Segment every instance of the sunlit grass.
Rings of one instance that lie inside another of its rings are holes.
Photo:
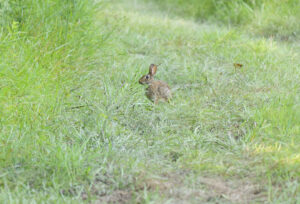
[[[165,9],[155,2],[127,1],[109,1],[98,13],[90,6],[99,7],[88,1],[71,1],[67,4],[50,1],[36,1],[28,10],[15,3],[16,11],[24,9],[24,12],[11,13],[2,24],[6,26],[0,32],[0,55],[2,60],[0,64],[0,176],[0,202],[69,202],[96,201],[117,191],[129,191],[132,197],[130,201],[143,203],[152,202],[157,203],[183,201],[182,196],[192,203],[196,196],[189,196],[188,191],[208,194],[213,191],[199,181],[203,177],[223,179],[227,186],[242,188],[240,181],[259,186],[264,202],[295,202],[299,196],[299,151],[300,147],[299,76],[299,50],[296,45],[287,44],[272,38],[263,38],[271,34],[252,36],[251,29],[261,32],[250,22],[244,30],[237,27],[240,21],[232,28],[224,21],[215,23],[224,13],[217,13],[214,20],[201,17],[202,23]],[[162,63],[157,73],[157,78],[165,81],[174,89],[172,103],[154,106],[144,95],[144,87],[138,84],[138,79],[147,72],[150,63]],[[171,183],[176,181],[181,193],[181,197],[169,197],[168,190],[146,188],[148,177],[160,178]],[[218,202],[233,202],[228,194],[212,197]],[[240,19],[242,23],[250,21],[253,10],[246,19]],[[244,66],[236,69],[232,63],[240,63]],[[36,11],[33,16],[24,14]],[[283,20],[281,30],[287,22]],[[25,6],[33,2],[26,1]],[[225,13],[229,11],[220,7]]]

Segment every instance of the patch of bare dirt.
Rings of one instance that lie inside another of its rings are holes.
[[[226,181],[220,178],[200,178],[199,181],[202,184],[210,190],[210,197],[221,197],[233,203],[248,203],[252,201],[261,201],[263,200],[265,195],[264,194],[263,189],[258,184],[254,184],[248,181],[240,181],[238,180]]]
[[[102,203],[119,203],[123,204],[128,203],[142,203],[143,199],[143,194],[145,190],[161,194],[163,198],[174,203],[240,203],[261,202],[265,201],[266,197],[265,191],[263,190],[259,184],[252,183],[250,178],[239,179],[235,178],[228,180],[218,177],[205,176],[201,177],[197,176],[189,182],[187,182],[190,178],[190,172],[183,172],[179,173],[167,173],[160,176],[155,176],[146,175],[146,173],[141,173],[132,184],[132,188],[123,190],[119,189],[109,193],[102,193],[94,188],[91,193],[97,198],[93,203],[99,204]],[[82,199],[87,199],[86,194],[82,194]],[[107,182],[105,185],[109,185]]]
[[[132,199],[132,192],[124,190],[117,190],[111,193],[112,194],[102,196],[97,199],[97,201],[95,201],[95,204],[112,203],[116,203],[121,204],[130,203],[130,202]]]
[[[183,203],[191,201],[205,202],[214,201],[225,201],[233,203],[248,203],[252,201],[263,201],[265,197],[264,191],[258,184],[254,184],[247,180],[239,180],[235,179],[230,181],[225,181],[224,179],[216,177],[215,178],[207,177],[197,177],[195,183],[192,187],[182,182],[186,179],[184,175],[176,174],[172,175],[168,174],[170,175],[165,175],[159,178],[148,178],[144,179],[142,183],[145,188],[150,191],[156,191],[173,200],[173,203]]]

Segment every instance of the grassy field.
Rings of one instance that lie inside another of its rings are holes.
[[[277,1],[201,1],[201,5],[197,1],[118,0],[93,2],[76,0],[64,2],[58,0],[14,1],[0,0],[0,189],[0,202],[5,203],[151,203],[297,203],[300,199],[300,56],[298,16],[299,1],[291,0],[282,5]],[[147,72],[151,63],[160,64],[156,78],[166,81],[174,89],[172,103],[153,105],[144,95],[144,87],[138,84],[138,79]],[[244,66],[236,69],[232,63],[240,63]],[[204,13],[202,5],[207,7]]]

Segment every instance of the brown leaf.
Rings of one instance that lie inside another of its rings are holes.
[[[235,63],[233,64],[235,68],[242,68],[243,66],[244,65],[239,63]]]

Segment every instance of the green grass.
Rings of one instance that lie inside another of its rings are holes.
[[[296,203],[300,198],[299,178],[300,174],[300,146],[299,53],[297,26],[285,29],[290,21],[267,11],[273,8],[286,11],[293,6],[293,1],[286,5],[276,6],[276,2],[251,5],[251,13],[228,18],[239,18],[232,27],[232,20],[221,21],[222,16],[232,11],[231,5],[240,6],[246,4],[240,1],[213,8],[208,12],[195,15],[184,10],[187,5],[182,1],[113,1],[94,4],[90,1],[70,1],[63,3],[53,0],[41,1],[10,1],[1,1],[0,14],[2,27],[0,33],[0,77],[0,201],[13,203],[50,202],[69,203],[84,202],[173,203],[186,201],[190,203],[234,203],[239,202]],[[163,63],[158,69],[157,78],[165,81],[175,89],[172,103],[154,106],[144,95],[144,87],[138,84],[138,79],[146,73],[150,63]],[[257,16],[278,19],[279,30],[264,30],[272,21],[264,20],[259,22],[252,19],[253,12],[258,12]],[[265,37],[285,31],[288,37],[295,29],[296,33],[288,42]],[[288,18],[298,18],[292,8]],[[237,62],[245,65],[239,69],[232,65]],[[253,36],[252,30],[260,34]],[[206,6],[212,5],[206,0]]]
[[[179,15],[186,18],[196,20],[202,22],[211,22],[219,24],[224,24],[233,26],[237,26],[242,30],[246,30],[256,36],[275,37],[281,40],[292,40],[296,38],[299,40],[298,36],[300,31],[299,23],[297,21],[300,17],[300,2],[297,0],[288,0],[284,1],[276,0],[203,0],[200,2],[197,0],[153,0],[160,5],[159,9],[161,10],[170,11],[170,13]],[[147,2],[152,2],[151,0]]]

